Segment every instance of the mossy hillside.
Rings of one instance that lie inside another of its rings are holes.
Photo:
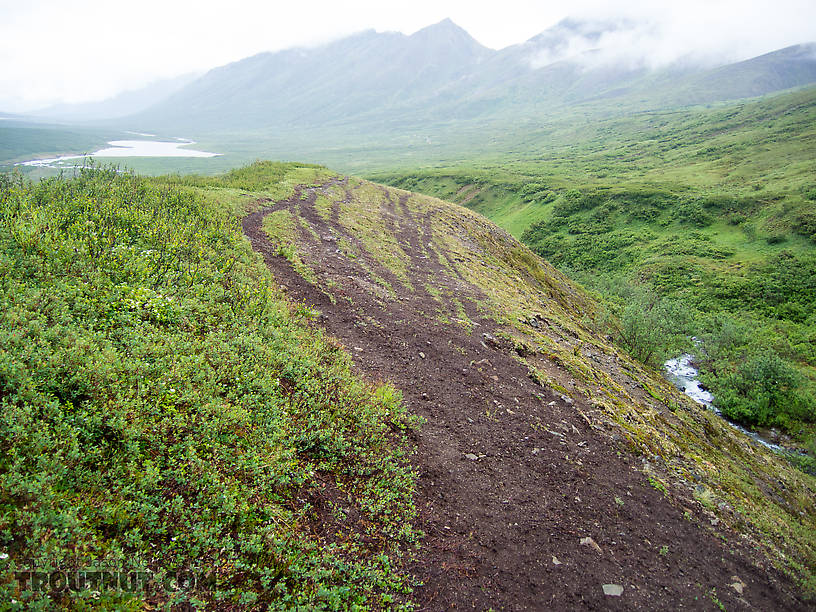
[[[290,195],[294,184],[315,179],[318,169],[288,164],[259,164],[217,178],[183,177],[145,179],[109,170],[82,171],[78,176],[28,184],[16,177],[3,177],[0,186],[0,447],[0,539],[3,600],[21,607],[133,608],[187,602],[197,605],[331,608],[341,606],[379,607],[404,597],[410,585],[399,560],[416,536],[412,529],[415,477],[406,464],[405,428],[412,426],[393,387],[364,384],[351,374],[347,354],[309,325],[312,310],[283,300],[262,263],[242,238],[237,219],[257,198]],[[33,563],[41,570],[104,567],[158,572],[145,592],[20,593],[12,576]],[[166,592],[161,586],[161,574],[189,570],[199,578],[195,590]]]
[[[621,442],[624,448],[635,455],[646,477],[682,508],[696,508],[696,515],[708,529],[715,523],[722,537],[746,539],[769,556],[776,565],[796,575],[811,590],[814,586],[812,570],[816,555],[813,543],[816,539],[816,481],[771,452],[755,443],[672,387],[658,370],[644,365],[594,331],[599,305],[576,285],[505,232],[472,210],[427,196],[396,190],[373,199],[374,186],[359,190],[331,186],[318,191],[337,197],[352,195],[337,215],[340,226],[361,244],[370,245],[384,264],[406,256],[406,247],[378,238],[391,210],[382,201],[401,202],[402,223],[418,223],[423,238],[410,257],[436,258],[440,265],[438,276],[427,281],[436,290],[427,292],[438,302],[439,323],[463,326],[463,333],[474,333],[460,309],[487,314],[502,326],[498,341],[528,367],[531,378],[572,398],[579,416],[596,429]],[[412,269],[409,259],[394,269]],[[301,256],[308,257],[308,245],[301,244]],[[532,420],[531,429],[548,425]],[[410,294],[401,293],[401,300],[410,301]],[[358,254],[361,258],[371,257],[371,251]],[[415,284],[414,291],[425,290]]]
[[[625,309],[629,284],[641,285],[685,305],[694,319],[686,331],[705,340],[708,346],[731,344],[714,358],[713,350],[699,358],[709,384],[729,415],[753,427],[782,427],[802,445],[816,447],[816,351],[816,283],[812,216],[816,192],[813,142],[816,113],[816,90],[810,89],[754,101],[726,105],[716,108],[647,113],[601,121],[573,130],[571,142],[558,129],[548,132],[549,151],[541,148],[535,130],[529,136],[530,149],[495,159],[473,160],[466,165],[378,175],[378,180],[458,201],[491,218],[571,277],[605,297],[607,307],[619,313]],[[792,374],[792,389],[777,389],[788,401],[753,401],[743,390],[753,376],[751,366],[772,352]],[[727,330],[741,329],[741,333],[725,337]]]

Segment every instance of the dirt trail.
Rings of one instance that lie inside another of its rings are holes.
[[[429,242],[428,218],[414,217],[404,201],[389,192],[381,211],[387,227],[410,259],[408,285],[366,251],[362,242],[342,225],[339,202],[334,203],[328,216],[315,208],[316,195],[332,187],[349,189],[346,181],[334,181],[323,188],[298,189],[293,197],[245,217],[242,229],[293,300],[305,300],[322,313],[318,323],[346,345],[360,371],[370,379],[389,380],[403,390],[407,407],[428,420],[416,437],[418,451],[414,459],[419,475],[420,526],[426,533],[423,558],[413,569],[424,585],[414,595],[423,610],[463,609],[552,610],[597,609],[643,610],[716,609],[719,601],[729,610],[807,609],[790,583],[771,568],[762,570],[687,517],[646,481],[637,458],[617,448],[582,419],[577,405],[528,379],[527,372],[495,337],[496,323],[480,314],[475,304],[481,292],[444,266],[445,256]],[[301,278],[260,229],[265,214],[287,208],[301,221],[301,255],[321,281],[322,290]],[[476,326],[469,336],[459,326],[441,324],[436,315],[439,304],[431,291],[455,296]],[[385,280],[396,290],[397,300],[373,290],[372,273]],[[340,253],[337,245],[342,238],[362,253],[356,260]],[[605,583],[624,586],[621,597],[604,595]],[[588,537],[598,546],[580,543]]]

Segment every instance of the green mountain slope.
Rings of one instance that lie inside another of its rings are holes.
[[[369,31],[314,49],[296,49],[259,55],[213,70],[174,96],[128,122],[143,129],[181,129],[196,135],[267,129],[286,130],[338,126],[353,134],[355,130],[384,135],[394,131],[405,135],[454,122],[510,121],[568,113],[572,104],[602,101],[594,112],[607,112],[613,99],[618,112],[634,109],[662,108],[750,97],[813,83],[816,79],[816,57],[813,46],[799,45],[750,60],[713,69],[685,62],[651,70],[643,59],[603,59],[608,48],[592,49],[564,57],[576,35],[591,45],[629,26],[625,24],[565,21],[525,43],[497,51],[484,48],[448,19],[409,36]]]
[[[562,126],[529,133],[527,147],[518,149],[519,160],[506,155],[457,168],[378,176],[378,180],[462,202],[498,222],[569,274],[615,300],[624,299],[626,283],[645,284],[663,296],[678,299],[699,314],[696,335],[711,334],[714,339],[732,324],[740,331],[724,355],[711,355],[709,384],[731,408],[731,415],[753,425],[781,425],[805,441],[816,417],[814,406],[816,301],[813,218],[814,203],[816,90],[812,89],[716,110],[644,113],[625,119],[610,119],[576,127]],[[796,398],[766,400],[788,415],[773,418],[774,408],[750,407],[746,367],[768,351],[781,356],[801,375]]]

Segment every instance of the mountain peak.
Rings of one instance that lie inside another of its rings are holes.
[[[439,22],[428,26],[410,35],[409,40],[423,47],[434,48],[438,50],[445,49],[449,52],[454,49],[459,50],[455,53],[462,53],[474,57],[481,57],[488,53],[488,49],[477,41],[465,30],[453,22],[449,17]]]
[[[410,36],[413,38],[418,38],[448,36],[453,36],[472,38],[468,32],[456,24],[448,17],[437,23],[424,27]]]

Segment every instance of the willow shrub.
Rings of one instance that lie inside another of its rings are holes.
[[[267,272],[244,242],[236,218],[189,189],[102,168],[31,184],[17,177],[0,177],[0,552],[0,600],[33,607],[92,606],[121,607],[188,601],[194,604],[326,608],[398,601],[411,587],[398,558],[417,536],[413,530],[415,477],[406,462],[406,428],[413,426],[395,389],[366,385],[351,375],[349,359],[340,347],[307,325],[313,311],[276,298]],[[144,589],[132,593],[106,589],[21,590],[13,572],[25,569],[89,569],[101,565],[154,572]],[[160,576],[183,569],[198,578],[190,589],[168,591]]]

